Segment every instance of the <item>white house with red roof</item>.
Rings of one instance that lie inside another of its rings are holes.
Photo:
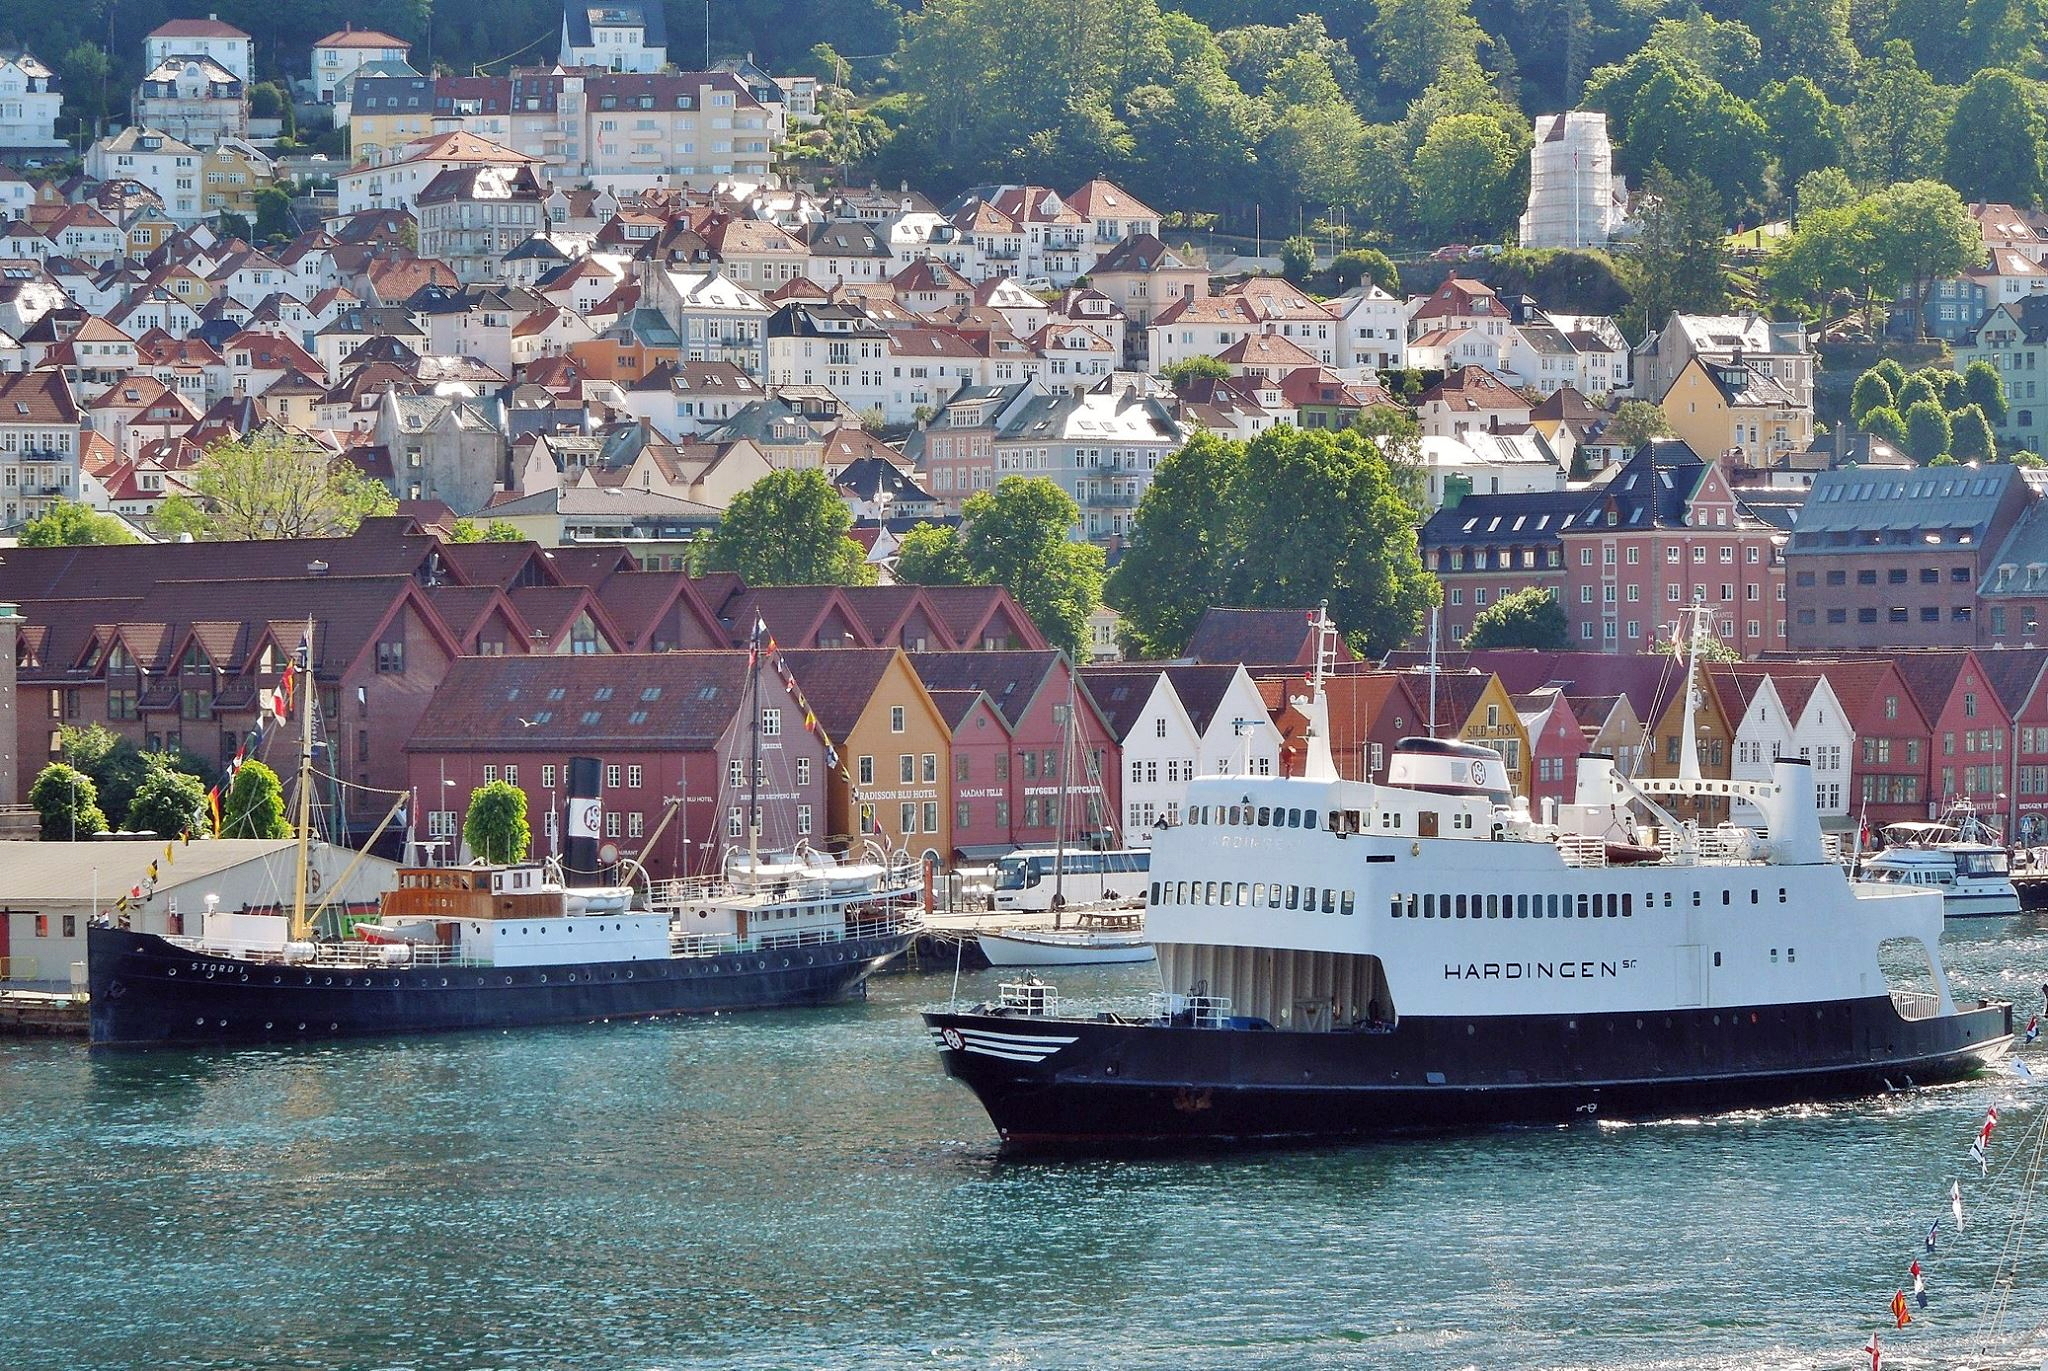
[[[311,48],[311,75],[315,99],[322,104],[333,102],[337,87],[365,63],[405,63],[409,59],[410,45],[407,41],[373,29],[356,30],[351,25],[317,40]]]
[[[1086,183],[1064,198],[1067,206],[1082,218],[1087,227],[1087,240],[1099,255],[1127,238],[1140,235],[1157,236],[1160,228],[1160,214],[1113,182],[1098,178]]]
[[[395,208],[416,211],[418,195],[444,171],[493,166],[510,171],[520,167],[538,167],[542,160],[469,132],[457,131],[415,140],[396,149],[387,161],[356,164],[337,178],[337,213],[347,215],[372,209]]]
[[[1423,435],[1455,436],[1471,432],[1494,432],[1528,426],[1533,405],[1501,377],[1481,366],[1459,367],[1417,397],[1417,416]]]
[[[251,35],[209,14],[205,19],[181,18],[168,20],[145,37],[145,70],[154,70],[169,60],[195,57],[209,60],[224,69],[246,86],[253,81],[253,40]]]

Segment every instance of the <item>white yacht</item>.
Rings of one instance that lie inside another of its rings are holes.
[[[1888,825],[1883,831],[1886,847],[1863,863],[1860,878],[1871,883],[1932,889],[1941,893],[1947,918],[2012,916],[2022,912],[2019,897],[2010,875],[2009,852],[1966,801],[1953,806],[1943,822],[1927,823],[1904,822]]]

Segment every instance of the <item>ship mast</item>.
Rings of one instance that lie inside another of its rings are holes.
[[[1065,903],[1063,894],[1064,856],[1066,837],[1065,827],[1068,814],[1068,786],[1074,760],[1076,687],[1078,672],[1069,661],[1069,692],[1066,708],[1065,728],[1062,743],[1059,780],[1056,804],[1053,907],[1055,930],[1060,927]]]
[[[760,694],[761,658],[765,634],[763,622],[757,617],[749,659],[751,668],[751,693],[749,723],[749,757],[747,807],[748,867],[750,875],[759,875],[760,813],[758,803],[758,787],[761,769],[760,750]]]
[[[1687,645],[1687,659],[1679,777],[1688,780],[1700,780],[1701,772],[1696,727],[1696,719],[1699,696],[1698,668],[1701,628],[1709,609],[1702,604],[1690,607],[1685,613],[1691,618],[1690,635]]]
[[[313,619],[309,616],[298,654],[295,674],[301,678],[298,685],[298,698],[302,727],[297,806],[296,864],[292,913],[289,935],[292,940],[303,940],[309,929],[306,912],[309,860],[313,743],[313,716],[316,687],[312,675]]]

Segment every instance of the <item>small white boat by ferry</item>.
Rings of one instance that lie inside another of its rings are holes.
[[[1070,929],[1038,930],[1016,929],[978,934],[979,946],[992,967],[1029,967],[1153,962],[1157,953],[1145,935],[1142,911],[1130,910],[1082,916],[1084,925]]]
[[[1937,823],[1895,823],[1884,828],[1885,848],[1862,864],[1861,879],[1870,883],[1937,890],[1943,897],[1945,917],[1996,917],[2020,914],[2022,905],[2010,874],[2010,856],[1996,835],[1966,801],[1952,808],[1947,819]]]

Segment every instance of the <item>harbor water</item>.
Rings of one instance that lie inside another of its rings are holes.
[[[2041,1083],[2003,1077],[1880,1100],[1641,1126],[1602,1123],[1247,1156],[1006,1162],[972,1096],[945,1079],[914,1011],[950,994],[950,975],[878,978],[866,1002],[833,1009],[289,1050],[97,1056],[70,1042],[1,1043],[0,1367],[181,1368],[1017,1368],[1853,1368],[1882,1324],[1887,1366],[2039,1366],[2048,1302],[2048,1213],[2029,1231],[2009,1312],[1986,1331],[1994,1278],[2020,1200],[2018,1143],[2048,1098],[2048,1052],[2030,1048]],[[1945,947],[1958,994],[2011,997],[2025,1020],[2048,977],[2048,924],[2030,916],[1951,928]],[[1065,998],[1142,1003],[1152,967],[1062,970]],[[1919,1255],[1933,1298],[1910,1328],[1892,1333],[1886,1306]],[[1989,1103],[2002,1109],[1988,1182],[1966,1149]],[[1949,1179],[1960,1174],[1970,1224],[1958,1235],[1947,1218]],[[963,977],[962,1000],[993,996],[997,972]],[[1940,1250],[1928,1257],[1921,1239],[1940,1217]]]

